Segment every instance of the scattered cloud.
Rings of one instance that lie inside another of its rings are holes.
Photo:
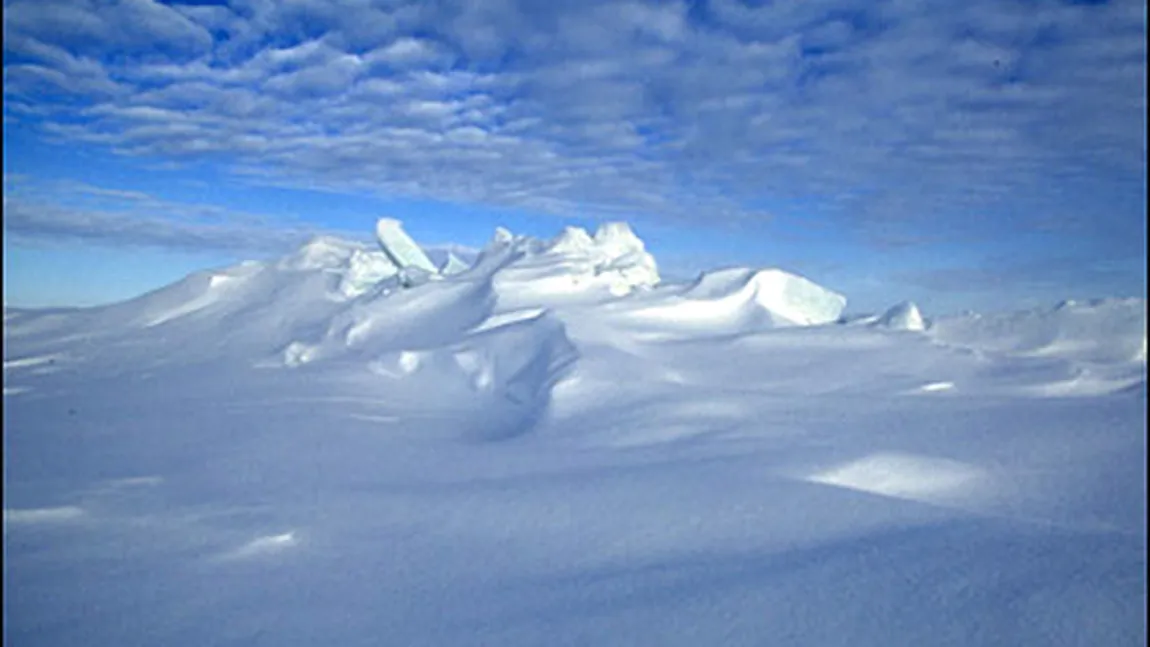
[[[58,141],[103,146],[128,156],[227,160],[238,177],[260,182],[527,209],[569,215],[640,216],[697,224],[757,220],[765,210],[790,219],[806,215],[786,201],[813,200],[847,227],[881,244],[930,236],[995,235],[1032,226],[1033,213],[1058,226],[1083,214],[1050,186],[1054,176],[1097,198],[1139,181],[1145,172],[1145,6],[1132,0],[1088,4],[981,1],[945,4],[824,0],[801,3],[688,2],[418,2],[238,1],[225,6],[169,5],[146,0],[123,2],[10,0],[5,3],[5,114],[36,122],[43,134]],[[1089,205],[1100,236],[1117,236],[1142,216],[1144,189],[1135,200]]]
[[[325,232],[313,227],[285,225],[282,219],[240,212],[215,205],[168,201],[142,192],[103,188],[75,182],[55,182],[44,185],[16,176],[5,175],[3,232],[14,240],[45,242],[75,240],[113,246],[137,246],[202,251],[281,253],[301,244],[311,237]]]
[[[8,525],[18,525],[47,524],[65,522],[75,520],[83,516],[84,512],[81,508],[70,506],[61,507],[29,509],[3,509],[3,520],[6,532]]]

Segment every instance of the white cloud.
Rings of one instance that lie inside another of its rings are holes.
[[[313,228],[286,226],[281,216],[277,221],[265,216],[237,211],[210,204],[169,201],[144,192],[96,186],[77,182],[41,182],[20,176],[5,176],[4,233],[16,240],[37,241],[76,240],[107,245],[169,248],[199,251],[208,250],[240,252],[282,253],[300,244],[313,235],[327,233]]]
[[[71,506],[62,507],[31,509],[3,509],[3,521],[5,525],[25,525],[58,523],[76,520],[84,515],[84,511],[80,508]]]
[[[6,32],[5,95],[16,100],[10,112],[38,119],[53,137],[105,144],[129,154],[222,155],[260,181],[588,214],[592,211],[691,220],[756,218],[763,202],[817,201],[823,209],[837,209],[861,231],[897,238],[927,223],[942,233],[968,229],[981,212],[995,212],[1019,227],[1030,224],[1018,212],[1060,213],[1066,205],[1043,185],[1051,176],[1068,177],[1088,192],[1119,185],[1145,170],[1145,8],[1132,0],[1116,0],[1100,6],[1045,5],[1027,9],[994,0],[926,7],[912,3],[827,0],[750,5],[734,0],[688,3],[392,2],[244,1],[226,8],[168,7],[138,0],[105,15],[83,1],[52,6],[15,1]],[[61,88],[88,101],[88,108],[52,103]],[[1114,223],[1142,217],[1125,211],[1097,215]]]
[[[89,53],[105,53],[113,51],[144,52],[161,51],[176,55],[207,51],[213,43],[210,32],[168,6],[149,0],[124,0],[113,4],[91,1],[15,1],[5,3],[4,11],[5,37],[12,33],[33,37],[46,42],[58,41]]]
[[[450,53],[440,46],[425,39],[406,37],[401,37],[393,42],[367,53],[364,58],[367,63],[384,63],[394,67],[401,68],[421,65],[450,64],[452,57]]]

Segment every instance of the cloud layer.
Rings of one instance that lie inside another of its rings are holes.
[[[316,228],[276,221],[266,216],[242,213],[216,205],[166,201],[142,192],[113,190],[72,182],[56,182],[44,183],[19,177],[5,177],[3,209],[4,235],[17,239],[76,241],[114,245],[126,245],[198,251],[210,250],[237,253],[256,252],[268,254],[280,253],[300,244],[319,232]]]
[[[827,216],[878,243],[921,236],[987,236],[1042,225],[1120,241],[1139,225],[1145,197],[1145,3],[1130,0],[1083,4],[977,0],[959,3],[710,0],[705,2],[514,1],[242,0],[223,6],[125,2],[15,0],[4,4],[5,119],[29,122],[47,137],[108,147],[125,155],[214,161],[250,182],[485,204],[561,214],[652,217],[690,223],[755,221],[775,217]]]

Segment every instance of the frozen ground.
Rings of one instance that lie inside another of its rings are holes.
[[[1146,319],[1144,299],[1071,303],[1014,313],[925,320],[908,303],[884,315],[839,323],[843,297],[782,271],[724,270],[687,285],[659,285],[654,262],[627,228],[607,227],[594,236],[571,229],[548,243],[499,233],[471,269],[407,290],[388,280],[366,288],[362,246],[322,239],[286,259],[201,273],[138,299],[100,309],[4,312],[4,645],[980,645],[1140,645],[1146,642]]]

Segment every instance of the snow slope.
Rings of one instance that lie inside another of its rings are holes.
[[[1014,313],[936,319],[919,331],[905,306],[881,325],[838,325],[844,297],[784,270],[723,269],[682,285],[660,283],[655,263],[631,229],[612,224],[592,235],[573,228],[546,242],[499,232],[469,267],[405,289],[369,246],[321,238],[286,258],[200,273],[132,301],[96,309],[4,312],[5,645],[491,645],[1132,645],[1146,642],[1145,300],[1108,300]]]

